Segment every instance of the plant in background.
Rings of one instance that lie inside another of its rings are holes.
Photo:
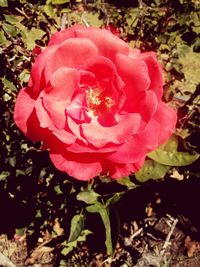
[[[175,21],[185,24],[185,15],[188,10],[191,17],[188,21],[194,22],[192,27],[197,30],[199,20],[193,16],[194,3],[181,4],[186,12],[180,14],[174,1],[170,1],[167,11],[161,7],[167,3],[160,1],[139,1],[142,7],[137,4],[128,8],[121,6],[117,7],[110,2],[98,1],[48,1],[34,5],[28,2],[10,0],[0,4],[3,10],[2,21],[0,26],[1,56],[4,67],[0,74],[3,87],[1,101],[1,124],[4,129],[1,134],[1,159],[0,170],[1,191],[13,199],[17,221],[15,238],[23,239],[25,233],[34,235],[38,240],[47,234],[59,243],[60,253],[65,256],[72,252],[76,255],[88,235],[99,243],[96,233],[100,230],[95,224],[93,228],[88,227],[88,221],[97,213],[105,226],[105,243],[108,254],[112,254],[119,234],[120,220],[115,204],[126,192],[145,182],[169,176],[184,169],[179,167],[191,164],[198,158],[198,154],[189,152],[182,144],[185,137],[193,138],[194,126],[198,124],[194,118],[198,117],[198,89],[183,106],[185,116],[184,123],[180,125],[180,115],[175,134],[176,112],[167,106],[162,100],[171,101],[168,106],[175,106],[172,98],[176,91],[176,86],[183,96],[190,86],[196,87],[198,80],[194,74],[198,67],[198,54],[186,49],[180,36],[183,32],[181,25],[173,25]],[[14,116],[16,123],[25,135],[33,141],[42,141],[42,151],[39,143],[34,144],[23,137],[16,128],[11,116],[16,94],[21,86],[27,86],[18,93]],[[142,53],[138,50],[129,48],[127,44],[116,36],[129,41],[131,47],[136,47],[143,51],[155,51],[164,66],[165,74],[164,95],[162,88],[163,84],[161,69],[154,52]],[[107,28],[110,32],[92,27],[74,26],[53,35],[48,45],[49,34],[60,28],[74,24],[95,25],[100,28]],[[195,169],[191,166],[185,168],[184,178],[189,176]],[[184,74],[187,82],[185,89],[175,84],[178,80],[182,87]],[[30,79],[27,85],[31,63],[35,58]],[[45,150],[49,151],[52,160],[57,169],[53,167]],[[84,267],[88,266],[83,257],[79,255]],[[198,43],[194,43],[193,50],[197,51]],[[130,201],[131,205],[138,206],[138,202]],[[88,180],[96,176],[101,178]],[[88,181],[83,182],[73,178]],[[183,70],[178,68],[183,65]]]

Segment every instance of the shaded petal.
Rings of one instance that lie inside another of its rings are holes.
[[[161,98],[163,94],[163,86],[162,69],[161,64],[157,61],[156,54],[153,52],[147,52],[145,53],[141,53],[139,57],[139,59],[142,59],[146,64],[148,68],[148,71],[150,79],[150,83],[149,90],[153,90],[156,94],[159,100]]]
[[[109,174],[110,176],[111,177],[115,179],[119,179],[123,177],[127,176],[133,173],[138,171],[141,166],[143,165],[145,157],[143,157],[139,162],[131,164],[116,164],[110,163],[113,165],[113,169],[111,170]]]
[[[111,142],[112,143],[120,144],[126,141],[135,133],[136,133],[140,125],[141,119],[140,115],[138,114],[133,114],[128,114],[122,115],[119,117],[119,121],[116,125],[109,127],[104,127],[98,123],[99,122],[94,120],[90,123],[82,123],[81,127],[83,131],[83,135],[87,141],[97,147],[101,147]]]
[[[66,148],[68,151],[76,153],[86,153],[84,152],[91,153],[98,153],[96,152],[105,153],[112,152],[117,150],[123,145],[113,144],[111,146],[107,146],[109,145],[100,148],[94,147],[87,145],[84,143],[75,143]]]
[[[67,152],[60,154],[60,152],[55,150],[51,150],[50,153],[50,157],[56,168],[67,173],[71,176],[80,180],[86,181],[91,179],[100,174],[102,170],[102,168],[100,163],[93,154],[93,156],[92,156],[85,154],[81,155],[79,154],[75,154],[68,152]]]
[[[91,87],[95,85],[96,85],[96,78],[94,74],[88,71],[83,70],[79,70],[80,78],[80,84],[83,88],[86,87],[91,86]]]
[[[77,138],[85,143],[87,143],[87,141],[81,136],[80,131],[80,125],[79,125],[72,119],[68,116],[67,117],[67,124],[69,128],[72,132]]]
[[[83,121],[84,119],[83,109],[83,105],[85,98],[85,94],[77,94],[73,99],[71,103],[67,106],[66,110],[66,114],[79,121]]]
[[[106,58],[101,56],[97,56],[97,57],[91,59],[82,66],[82,69],[84,69],[95,74],[96,78],[99,80],[108,80],[108,81],[112,80],[114,75],[116,72],[116,68],[114,64],[110,60]]]
[[[22,88],[19,93],[17,97],[14,112],[14,120],[16,124],[22,132],[26,135],[27,133],[27,121],[29,117],[33,111],[35,102],[35,98],[33,94],[29,88]]]

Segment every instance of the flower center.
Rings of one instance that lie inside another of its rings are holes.
[[[109,96],[105,96],[103,92],[97,87],[88,87],[86,91],[86,100],[90,115],[96,116],[100,113],[103,112],[108,111],[115,105],[115,101]]]

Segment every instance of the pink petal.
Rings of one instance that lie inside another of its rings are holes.
[[[114,35],[109,31],[96,28],[92,27],[88,27],[88,28],[77,29],[75,30],[76,34],[77,37],[82,38],[87,38],[91,40],[95,45],[98,49],[100,57],[101,56],[103,56],[108,58],[114,61],[116,56],[118,53],[126,55],[128,55],[129,51],[129,48],[127,44],[122,40],[116,36]]]
[[[122,164],[134,163],[138,161],[142,158],[144,157],[146,151],[145,150],[145,143],[142,143],[137,140],[137,138],[133,138],[127,142],[119,149],[115,152],[114,151],[111,155],[107,156],[107,159],[113,162],[121,164],[124,163]]]
[[[112,154],[108,156],[107,159],[116,163],[125,163],[123,164],[131,163],[135,163],[139,161],[149,152],[155,149],[159,146],[158,140],[159,130],[160,132],[160,127],[159,123],[152,119],[147,125],[143,131],[138,133],[132,137],[132,139],[125,143],[122,147]]]
[[[83,69],[84,69],[95,74],[96,78],[99,80],[103,80],[108,79],[109,81],[113,79],[113,77],[116,72],[116,68],[114,64],[110,60],[106,58],[101,56],[98,56],[94,58],[89,60],[83,67]]]
[[[102,169],[100,162],[96,159],[94,155],[90,156],[87,154],[80,155],[67,152],[60,154],[60,152],[53,149],[50,153],[50,157],[56,168],[67,173],[71,176],[79,180],[87,181],[93,178],[101,173]]]
[[[135,105],[137,106],[138,102],[148,88],[150,83],[147,66],[146,65],[142,60],[137,59],[133,59],[119,54],[116,59],[116,66],[119,74],[125,84],[124,90],[126,95],[126,99],[123,108],[123,110],[130,112],[133,112],[134,108],[134,104]]]
[[[97,147],[101,147],[107,144],[108,143],[113,143],[120,144],[126,141],[135,133],[136,133],[140,125],[141,119],[140,115],[138,114],[126,114],[121,116],[120,115],[118,124],[115,125],[111,127],[104,127],[98,123],[98,121],[93,120],[93,122],[89,123],[82,123],[81,127],[83,131],[83,135],[87,141]]]
[[[98,55],[98,51],[96,47],[89,39],[81,38],[71,38],[66,40],[57,47],[56,47],[54,52],[49,55],[46,59],[45,64],[45,75],[47,81],[53,72],[62,67],[77,68],[83,64],[89,59],[94,57]]]
[[[52,133],[61,141],[65,144],[68,145],[72,144],[76,141],[76,137],[74,135],[63,129],[60,130],[56,129],[58,130],[54,130]]]
[[[87,141],[81,136],[80,131],[80,125],[79,125],[72,119],[68,116],[67,117],[67,124],[69,128],[72,132],[77,138],[85,143],[87,143]]]
[[[176,111],[166,105],[165,103],[161,102],[160,102],[157,110],[153,118],[156,122],[160,124],[159,132],[158,137],[158,141],[159,145],[165,142],[171,135],[175,130],[177,119],[177,115]]]
[[[88,71],[83,70],[79,70],[80,78],[80,85],[84,87],[84,86],[86,87],[91,86],[91,87],[95,85],[96,85],[96,78],[94,74]]]
[[[80,25],[75,25],[67,29],[65,29],[61,31],[57,32],[52,35],[50,40],[48,44],[48,46],[57,45],[61,44],[64,41],[69,38],[73,38],[77,36],[76,35],[75,30],[78,29],[84,29],[84,27]]]
[[[142,59],[146,64],[148,68],[149,78],[150,76],[150,83],[149,90],[151,90],[155,92],[159,100],[160,99],[161,99],[163,92],[163,83],[162,72],[162,68],[160,64],[157,60],[156,55],[154,52],[148,52],[144,53],[141,53],[139,57],[139,59]]]
[[[133,58],[137,58],[140,54],[141,53],[139,49],[134,49],[130,48],[129,51],[129,57],[135,59]]]
[[[77,94],[73,99],[71,103],[67,106],[66,110],[66,114],[73,118],[77,120],[82,121],[84,120],[83,108],[83,104],[85,99],[85,94]]]
[[[46,84],[47,80],[45,79],[45,75],[44,71],[46,66],[46,59],[50,57],[54,52],[55,51],[55,47],[48,47],[43,50],[43,51],[36,59],[33,65],[31,70],[30,79],[28,85],[28,86],[33,88],[31,89],[36,92],[39,92],[45,88],[47,83]]]
[[[55,127],[50,117],[49,116],[49,115],[44,107],[42,100],[41,96],[40,98],[39,96],[38,98],[35,102],[35,108],[38,119],[41,127],[43,128],[47,128],[54,131]]]
[[[91,153],[98,153],[96,152],[105,153],[112,152],[118,150],[122,145],[111,144],[113,145],[111,146],[107,146],[109,145],[99,148],[90,146],[84,143],[80,143],[82,142],[78,143],[74,143],[68,147],[67,148],[68,151],[76,153],[86,153],[84,152]]]
[[[35,101],[34,95],[32,91],[28,88],[22,88],[19,93],[17,97],[17,98],[14,111],[14,120],[16,124],[22,132],[26,135],[27,133],[27,121],[32,112],[33,112]]]
[[[69,104],[71,100],[72,95],[74,91],[77,87],[77,84],[79,80],[79,76],[78,72],[74,69],[63,68],[59,68],[51,77],[51,81],[52,87],[45,91],[43,98],[43,104],[55,126],[59,129],[63,129],[65,127],[66,119],[65,110],[66,108]]]
[[[139,164],[141,167],[144,160],[144,157],[140,162],[135,164],[136,163],[132,164],[116,164],[110,163],[113,165],[113,169],[111,169],[109,174],[110,176],[111,177],[115,179],[119,179],[126,176],[130,175],[137,171],[138,171]]]

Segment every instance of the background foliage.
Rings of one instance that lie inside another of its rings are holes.
[[[1,213],[5,215],[0,226],[0,232],[6,232],[12,237],[15,231],[20,236],[27,232],[27,237],[32,240],[32,246],[36,245],[39,237],[45,238],[49,235],[55,243],[54,248],[59,261],[63,258],[66,264],[66,255],[78,254],[80,245],[86,240],[103,244],[100,250],[112,255],[120,230],[118,210],[115,204],[127,192],[139,186],[148,186],[151,181],[144,185],[141,185],[151,179],[155,180],[172,177],[184,179],[191,178],[199,179],[198,155],[199,125],[199,105],[200,79],[198,74],[200,67],[200,5],[199,0],[149,0],[127,1],[57,0],[38,1],[12,0],[0,0],[0,82],[1,86],[0,97],[0,123],[1,127],[0,140],[0,203]],[[13,111],[17,93],[27,83],[32,63],[39,52],[48,42],[51,34],[75,23],[79,23],[88,26],[107,27],[133,47],[139,48],[143,51],[156,51],[159,59],[163,66],[165,81],[163,99],[178,110],[179,119],[175,135],[157,150],[149,154],[144,166],[135,176],[125,177],[117,181],[112,181],[107,177],[100,177],[88,183],[78,181],[56,170],[49,160],[48,152],[40,151],[40,144],[31,142],[25,138],[15,125],[13,119]],[[80,261],[87,266],[86,259],[79,257]],[[94,225],[91,221],[95,222],[98,227]],[[101,231],[101,236],[96,232]]]

